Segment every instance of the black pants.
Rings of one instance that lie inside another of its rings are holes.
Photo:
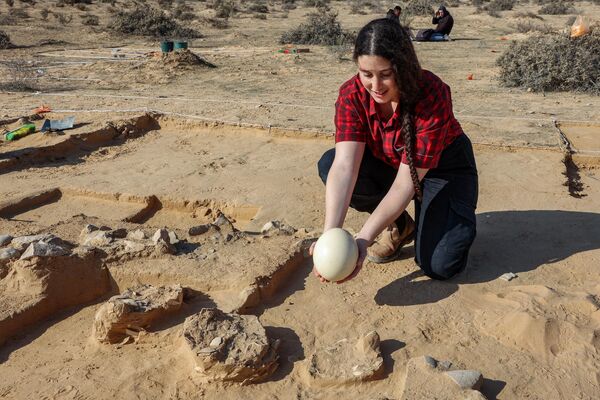
[[[466,266],[469,250],[476,235],[476,224],[475,211],[478,194],[478,180],[476,166],[471,143],[467,136],[463,134],[457,138],[443,152],[438,166],[428,171],[422,182],[423,200],[419,201],[415,200],[415,219],[417,227],[415,239],[415,261],[427,276],[436,279],[448,279],[463,270]],[[360,167],[357,181],[349,205],[358,211],[372,213],[389,190],[397,174],[397,170],[377,158],[366,148]],[[335,149],[331,149],[324,153],[318,163],[318,170],[321,180],[325,183],[335,156]],[[402,215],[396,220],[401,230],[404,219]]]

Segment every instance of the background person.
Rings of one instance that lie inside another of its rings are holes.
[[[476,234],[475,210],[478,194],[478,177],[471,143],[453,114],[450,88],[434,74],[421,68],[408,33],[398,24],[385,18],[372,21],[360,30],[356,40],[353,57],[358,67],[358,73],[341,86],[336,104],[336,146],[322,155],[318,163],[318,172],[326,187],[326,196],[324,231],[343,225],[349,207],[371,213],[355,238],[360,252],[355,270],[346,280],[353,278],[360,270],[366,257],[377,263],[392,261],[397,258],[403,245],[415,239],[415,261],[427,276],[436,279],[448,279],[465,268],[469,250]],[[415,219],[411,218],[405,209],[415,196]]]

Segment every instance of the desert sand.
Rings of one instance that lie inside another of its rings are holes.
[[[0,261],[0,398],[13,399],[347,399],[597,399],[600,395],[600,175],[599,171],[600,97],[585,94],[536,92],[499,86],[495,60],[512,41],[527,37],[513,28],[518,12],[537,11],[538,5],[520,4],[497,20],[467,4],[450,9],[457,21],[451,42],[414,44],[423,66],[441,76],[452,88],[455,114],[474,144],[480,179],[477,235],[466,271],[446,282],[433,281],[422,275],[414,262],[413,246],[408,244],[399,260],[383,265],[368,263],[356,278],[344,284],[322,284],[313,274],[307,247],[321,232],[324,214],[324,187],[316,173],[316,161],[333,143],[333,109],[338,87],[356,71],[349,53],[338,54],[322,46],[308,46],[310,53],[279,54],[281,33],[303,21],[310,8],[302,5],[284,14],[279,3],[270,4],[266,21],[239,12],[223,30],[193,22],[205,36],[190,42],[190,50],[217,67],[182,63],[157,57],[158,41],[145,38],[118,36],[102,27],[111,21],[107,3],[93,3],[84,12],[69,6],[57,9],[52,1],[27,6],[32,18],[1,27],[18,47],[0,51],[0,61],[23,60],[36,70],[36,92],[0,92],[0,128],[11,130],[28,118],[41,127],[33,108],[48,104],[50,120],[76,115],[76,126],[62,134],[38,132],[14,142],[0,142],[0,234],[13,236],[0,250],[18,249],[18,255]],[[380,4],[380,13],[367,8],[364,15],[350,14],[349,4],[332,2],[344,28],[356,30],[394,4]],[[39,23],[37,13],[44,7],[76,16],[71,24]],[[448,377],[448,371],[475,370],[483,379],[463,390]],[[350,210],[345,228],[357,232],[367,215]],[[101,17],[99,27],[82,26],[78,17],[89,12]],[[558,30],[564,29],[567,16],[544,16],[544,22]],[[575,7],[591,17],[600,11],[599,6],[579,1]],[[199,15],[212,16],[205,3],[188,2]],[[2,82],[16,78],[2,63]],[[411,25],[429,27],[427,17],[416,17]],[[517,275],[509,281],[500,277],[508,272]],[[1,3],[0,14],[9,13],[7,4]]]

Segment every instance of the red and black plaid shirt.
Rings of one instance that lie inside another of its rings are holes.
[[[335,142],[350,141],[366,143],[374,156],[392,166],[398,169],[400,162],[407,164],[403,138],[401,131],[400,111],[399,106],[388,122],[380,120],[375,106],[375,102],[361,82],[358,74],[341,86],[336,106],[335,124],[336,128]],[[455,138],[462,134],[462,128],[453,115],[450,88],[439,77],[424,69],[419,85],[421,92],[421,98],[415,106],[415,119],[416,137],[413,160],[415,167],[430,169],[437,167],[442,152]]]

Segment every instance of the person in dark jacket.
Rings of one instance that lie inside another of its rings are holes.
[[[437,26],[434,30],[434,34],[435,33],[442,35],[449,35],[453,27],[454,22],[453,18],[449,12],[447,11],[446,7],[442,5],[438,9],[435,15],[432,20],[432,24],[437,24]]]

